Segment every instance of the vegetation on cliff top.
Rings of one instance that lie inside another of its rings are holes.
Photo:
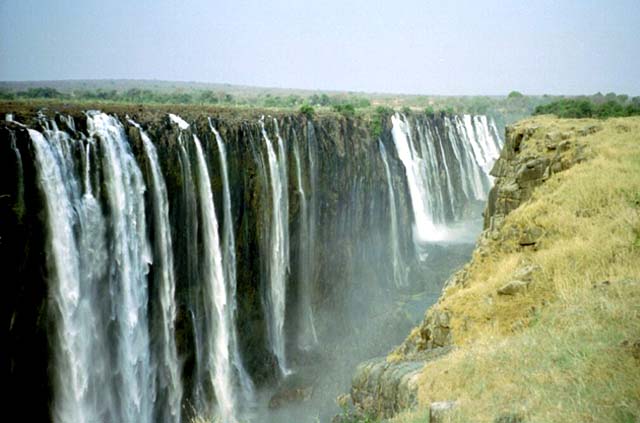
[[[532,129],[532,137],[523,143],[521,154],[527,155],[546,143],[545,135],[597,124],[602,129],[581,139],[586,145],[587,160],[551,177],[535,190],[531,199],[508,215],[495,235],[484,238],[469,265],[464,283],[449,288],[434,308],[449,313],[454,351],[427,364],[419,378],[418,409],[396,417],[394,421],[408,423],[428,421],[429,407],[432,402],[453,400],[458,404],[448,418],[456,422],[526,421],[531,422],[632,422],[640,420],[640,118],[610,119],[606,121],[582,120],[559,120],[544,116],[519,123]],[[525,264],[539,269],[527,289],[514,295],[498,295],[497,291],[512,279],[515,272]],[[542,239],[533,247],[520,247],[516,234],[534,225],[542,230]],[[513,420],[495,420],[501,416]]]
[[[528,96],[515,91],[506,96],[455,96],[395,94],[329,91],[325,92],[305,90],[235,86],[226,84],[214,84],[162,81],[109,80],[79,81],[0,82],[0,100],[29,101],[46,99],[67,102],[99,104],[104,103],[116,103],[154,105],[166,104],[179,105],[219,106],[223,107],[297,110],[307,105],[318,111],[333,111],[348,117],[358,114],[372,115],[377,108],[383,106],[398,110],[409,109],[415,112],[488,114],[505,121],[497,122],[501,125],[530,115],[538,105],[545,104],[553,100],[552,96]]]
[[[583,97],[557,100],[547,104],[537,106],[533,115],[548,114],[553,114],[559,117],[566,118],[588,118],[592,117],[599,118],[620,117],[640,115],[640,97],[636,97],[630,98],[625,95],[617,95],[613,92],[606,95],[599,94],[589,97]]]

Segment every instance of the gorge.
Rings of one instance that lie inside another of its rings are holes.
[[[24,419],[67,421],[185,422],[215,416],[224,422],[265,421],[323,421],[335,413],[334,397],[348,388],[351,373],[358,362],[385,353],[400,341],[438,296],[445,279],[468,258],[482,223],[481,213],[493,181],[489,173],[503,143],[497,125],[487,116],[412,113],[354,118],[330,113],[310,117],[302,114],[245,111],[120,107],[87,110],[77,107],[9,111],[0,126],[0,218],[0,254],[8,290],[5,300],[10,342],[3,362],[13,389],[9,399],[17,406],[27,398],[31,407],[20,407]]]

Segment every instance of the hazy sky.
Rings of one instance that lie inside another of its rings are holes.
[[[374,0],[326,0],[322,1],[246,0],[0,0],[0,80],[19,80],[120,78],[198,81],[280,87],[431,94],[504,94],[514,89],[533,94],[589,94],[599,91],[640,95],[640,0],[524,0],[520,1]]]

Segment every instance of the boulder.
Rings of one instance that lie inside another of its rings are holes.
[[[527,228],[522,231],[520,237],[518,241],[519,245],[524,246],[528,246],[535,245],[542,237],[544,233],[542,228],[536,226]]]
[[[443,401],[431,403],[429,410],[429,423],[443,423],[448,422],[451,416],[457,405],[456,401]]]
[[[497,290],[498,295],[514,295],[521,292],[525,290],[531,282],[530,281],[516,280],[512,280]]]

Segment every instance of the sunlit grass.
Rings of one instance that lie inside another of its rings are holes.
[[[451,311],[454,343],[460,347],[443,358],[428,364],[421,375],[418,410],[395,418],[400,422],[427,422],[428,406],[433,401],[456,400],[459,405],[451,420],[462,422],[491,422],[501,414],[518,414],[528,422],[634,422],[640,420],[640,363],[629,344],[640,340],[640,128],[640,118],[601,120],[602,131],[579,139],[590,159],[554,176],[536,190],[532,199],[509,215],[500,231],[501,237],[488,242],[488,256],[475,255],[469,270],[470,276],[465,286],[451,289],[437,307]],[[500,296],[495,293],[524,262],[542,267],[525,293],[512,296]],[[567,130],[593,124],[597,121],[554,120],[542,117],[528,122],[542,127],[526,148],[536,149],[547,130]],[[543,228],[545,234],[536,250],[518,248],[510,232],[533,225]]]

